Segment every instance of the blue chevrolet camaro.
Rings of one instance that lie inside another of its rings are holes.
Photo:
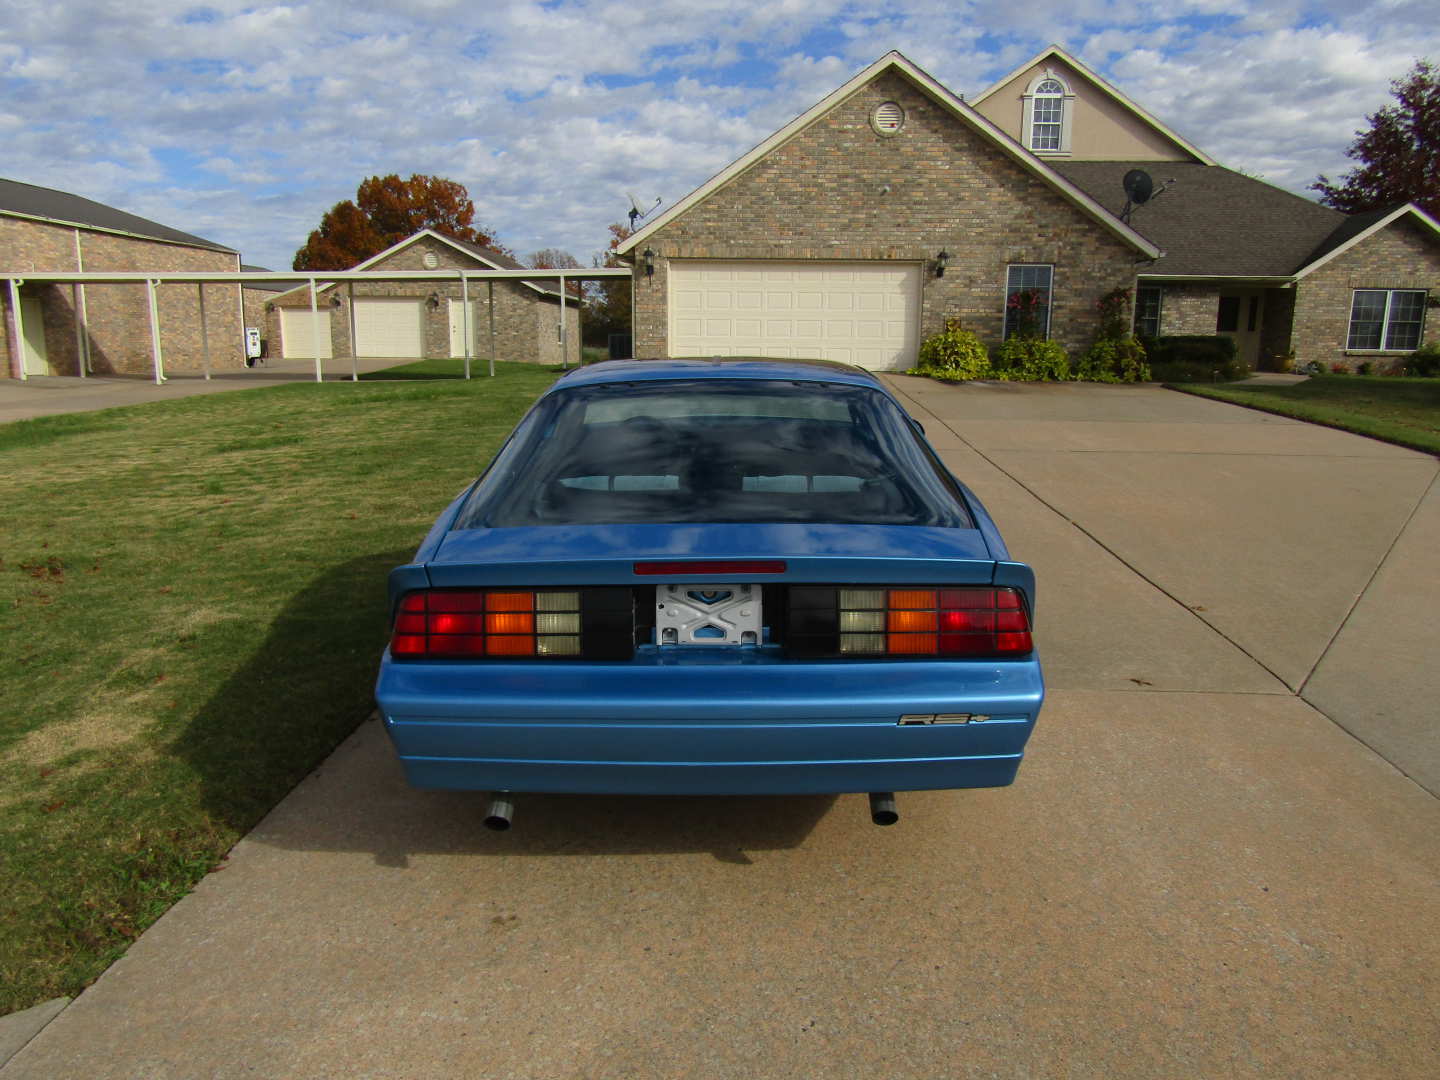
[[[915,423],[877,379],[858,368],[823,362],[730,359],[613,361],[570,372],[539,399],[482,476],[444,511],[412,560],[389,575],[394,631],[380,668],[376,698],[410,783],[419,787],[518,792],[689,794],[870,793],[875,821],[891,823],[895,790],[1001,786],[1012,782],[1044,697],[1043,679],[1032,638],[1035,589],[1032,569],[1013,560],[978,498],[947,472]],[[488,825],[509,825],[506,794],[493,803]]]

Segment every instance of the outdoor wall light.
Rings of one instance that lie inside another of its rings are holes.
[[[652,277],[654,273],[654,259],[656,254],[652,249],[647,247],[643,252],[643,264],[644,272],[647,277]]]
[[[432,292],[429,296],[426,301],[427,306],[432,310],[436,310],[440,305],[440,298],[437,292]]]
[[[343,300],[341,296],[337,294],[332,294],[330,301],[332,307],[337,308],[337,309],[343,306]]]
[[[947,251],[943,249],[937,255],[935,259],[935,276],[939,278],[944,276],[950,257]]]

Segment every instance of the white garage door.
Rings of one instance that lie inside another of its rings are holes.
[[[424,355],[422,327],[423,300],[411,298],[357,298],[354,303],[356,355],[364,357],[391,357],[418,358]]]
[[[315,357],[314,338],[315,319],[309,308],[299,309],[281,308],[282,356],[287,359],[310,359]],[[327,300],[322,302],[319,314],[320,333],[319,342],[321,358],[332,358],[330,307]]]
[[[736,262],[677,260],[670,263],[669,343],[671,356],[740,355],[837,360],[881,371],[912,367],[917,355],[921,270],[920,264]]]

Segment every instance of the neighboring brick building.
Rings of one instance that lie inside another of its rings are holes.
[[[0,274],[13,275],[83,272],[233,272],[239,269],[239,254],[226,247],[69,193],[0,179]],[[19,377],[23,361],[27,374],[79,375],[81,358],[88,358],[88,371],[96,374],[149,373],[152,369],[149,299],[144,283],[63,285],[35,282],[19,286],[23,343],[16,344],[8,288],[0,288],[3,331],[0,358],[6,376]],[[199,371],[203,364],[199,284],[159,285],[156,297],[162,350],[167,371]],[[212,367],[237,366],[243,361],[240,289],[234,285],[204,285],[204,303]]]
[[[1150,333],[1229,333],[1249,365],[1394,363],[1425,339],[1425,311],[1440,291],[1440,226],[1412,205],[1381,214],[1348,216],[1222,167],[1056,46],[1051,47],[968,103],[897,53],[887,55],[630,237],[617,251],[634,265],[634,331],[636,356],[726,355],[814,356],[897,370],[913,365],[920,342],[954,317],[992,344],[1011,331],[1015,298],[1038,295],[1046,333],[1073,351],[1088,346],[1097,329],[1096,301],[1116,287],[1135,289],[1137,328]],[[1124,177],[1137,168],[1151,174],[1161,195],[1128,207]]]
[[[319,341],[322,357],[363,356],[427,358],[465,355],[465,312],[460,281],[378,281],[335,284],[316,290],[326,326]],[[560,294],[557,281],[511,279],[493,282],[496,359],[545,364],[561,363]],[[520,270],[522,265],[502,253],[426,229],[353,267],[358,271],[453,270]],[[291,358],[313,358],[311,300],[308,285],[271,298],[266,323],[270,355]],[[469,282],[471,356],[490,356],[490,282],[478,280]],[[565,306],[565,351],[569,364],[580,363],[579,297],[570,293]]]

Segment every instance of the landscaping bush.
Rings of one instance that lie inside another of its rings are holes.
[[[1095,342],[1082,356],[1075,369],[1074,377],[1079,380],[1097,382],[1125,382],[1148,381],[1151,375],[1144,346],[1138,338],[1132,335],[1115,338],[1103,338]]]
[[[1171,335],[1149,339],[1145,344],[1153,379],[1166,382],[1215,381],[1233,381],[1248,377],[1249,370],[1239,358],[1234,340],[1225,335]]]
[[[1012,336],[997,347],[991,362],[995,378],[1010,381],[1060,381],[1070,378],[1070,366],[1067,352],[1058,342],[1030,337]]]
[[[990,378],[993,374],[986,346],[972,332],[963,329],[959,319],[949,319],[943,331],[929,338],[921,345],[915,373],[950,381],[960,381]]]
[[[1440,376],[1440,342],[1430,342],[1423,345],[1408,357],[1404,365],[1404,373],[1411,376],[1432,377]]]

